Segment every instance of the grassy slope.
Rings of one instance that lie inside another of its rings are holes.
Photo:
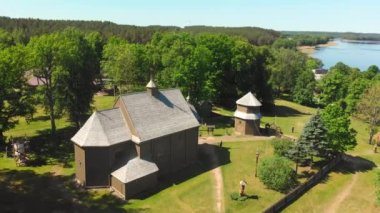
[[[282,131],[285,135],[298,136],[301,134],[305,123],[310,119],[311,115],[316,113],[316,109],[304,106],[291,102],[284,100],[276,100],[275,103],[276,106],[275,111],[276,116],[266,116],[265,114],[261,121],[262,125],[266,123],[274,123],[281,128]],[[294,127],[294,133],[291,132],[292,127]]]
[[[324,183],[319,184],[312,189],[289,207],[287,208],[285,212],[303,212],[307,211],[320,212],[326,211],[343,190],[350,184],[355,174],[357,175],[357,179],[348,195],[339,206],[338,212],[379,212],[380,208],[375,201],[376,200],[374,183],[375,173],[377,169],[376,167],[369,171],[357,172],[342,172],[344,165],[342,165],[337,170],[329,174],[328,178],[326,179]],[[367,144],[368,136],[367,129],[367,125],[356,119],[352,119],[352,127],[358,131],[357,139],[358,143],[357,147],[353,150],[348,152],[350,155],[359,156],[378,165],[380,164],[380,153],[373,153],[372,146]]]
[[[271,146],[266,141],[257,141],[253,142],[242,142],[224,143],[225,147],[229,149],[231,163],[222,166],[224,185],[225,208],[227,212],[245,212],[260,211],[281,197],[281,193],[266,189],[254,176],[255,166],[255,153],[258,147],[261,152],[260,160],[271,153]],[[196,176],[177,185],[171,186],[143,200],[136,199],[126,203],[111,202],[112,198],[107,197],[108,192],[103,190],[92,191],[85,195],[86,200],[84,203],[86,207],[98,209],[109,209],[110,205],[114,206],[112,210],[122,209],[154,211],[179,212],[203,212],[214,208],[213,181],[212,173],[208,171]],[[330,174],[326,181],[316,186],[286,210],[288,212],[302,212],[306,211],[323,212],[333,199],[351,180],[353,174],[336,171]],[[297,136],[301,133],[303,125],[316,110],[311,108],[305,107],[283,100],[276,100],[276,116],[263,116],[262,123],[277,123],[285,134]],[[374,170],[370,171],[358,174],[358,179],[351,192],[342,205],[340,210],[351,212],[359,209],[368,212],[380,211],[375,203],[374,189],[373,184]],[[0,181],[9,180],[4,177],[18,177],[11,172],[33,172],[34,174],[23,179],[26,183],[29,178],[34,183],[44,185],[38,177],[45,176],[51,172],[66,178],[63,182],[71,179],[74,171],[73,167],[65,168],[58,164],[46,165],[34,167],[16,167],[13,159],[0,158]],[[359,132],[358,137],[359,144],[351,154],[361,156],[376,163],[380,163],[380,155],[372,153],[371,146],[366,144],[367,136],[365,126],[359,121],[353,119],[353,127]],[[18,136],[28,135],[32,136],[38,134],[39,130],[49,129],[49,119],[34,121],[28,126],[24,120],[20,118],[20,123],[12,130],[5,133],[9,135]],[[248,181],[247,194],[252,195],[257,195],[259,199],[250,199],[244,202],[237,202],[230,199],[230,194],[239,190],[238,182],[243,178]],[[115,98],[109,96],[95,97],[94,107],[98,110],[112,107]],[[78,196],[73,189],[62,187],[70,192],[61,192],[63,188],[58,185],[52,198],[57,199],[64,194],[68,194],[72,197]],[[64,119],[58,119],[58,128],[62,128],[70,124]],[[231,116],[232,112],[221,109],[215,109],[225,114]],[[50,194],[51,188],[41,189],[41,196],[45,192]],[[290,128],[294,125],[296,131],[293,135]],[[36,117],[44,115],[40,109]],[[221,135],[224,131],[222,127],[219,131]]]
[[[376,201],[374,182],[376,168],[368,171],[355,172],[347,172],[346,165],[343,164],[329,175],[324,182],[320,183],[284,211],[287,212],[325,212],[331,206],[335,199],[351,182],[354,174],[357,173],[357,180],[348,195],[343,201],[339,207],[339,212],[379,212],[380,208]],[[311,115],[316,113],[316,109],[303,106],[284,100],[276,100],[276,116],[264,116],[262,120],[262,125],[266,123],[276,123],[286,135],[299,136],[301,133],[304,125],[309,119]],[[358,131],[357,139],[358,143],[357,147],[353,150],[349,151],[348,154],[361,157],[378,165],[380,164],[380,153],[374,154],[371,146],[367,144],[368,136],[368,132],[367,125],[356,119],[352,119],[352,127]],[[227,116],[232,116],[233,112],[222,109],[217,109],[218,112]],[[295,126],[295,133],[291,133],[291,126]],[[241,207],[241,211],[245,211],[245,207]]]

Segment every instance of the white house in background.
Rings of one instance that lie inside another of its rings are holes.
[[[320,68],[318,69],[314,69],[312,70],[314,74],[315,80],[319,80],[323,78],[324,76],[325,75],[326,75],[328,71],[327,69]]]

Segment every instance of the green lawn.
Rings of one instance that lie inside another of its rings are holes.
[[[136,212],[140,211],[149,212],[206,212],[214,208],[215,201],[213,187],[213,179],[209,168],[210,160],[200,155],[200,162],[179,173],[177,178],[162,183],[158,192],[152,194],[146,198],[136,199],[130,200],[126,202],[110,194],[108,189],[85,190],[81,188],[77,188],[74,183],[74,169],[72,160],[67,167],[57,162],[49,163],[32,167],[17,167],[13,158],[3,158],[3,152],[0,152],[0,209],[4,212],[23,212],[32,209],[37,212],[51,212],[55,211],[64,212]],[[181,179],[184,177],[192,177],[194,178]],[[21,204],[14,200],[19,200]]]
[[[61,210],[71,212],[75,210],[93,212],[105,211],[120,212],[126,211],[169,212],[207,212],[215,210],[214,179],[209,167],[210,162],[202,153],[199,163],[183,172],[182,176],[193,177],[186,179],[176,180],[168,186],[162,188],[157,192],[143,199],[134,199],[127,202],[121,201],[113,196],[106,190],[84,190],[76,188],[72,182],[74,170],[72,166],[72,146],[65,135],[57,155],[48,153],[49,160],[42,164],[31,167],[16,167],[13,159],[3,157],[0,151],[0,209],[12,212],[33,209],[40,212]],[[223,143],[224,149],[210,145],[217,152],[222,164],[221,168],[223,176],[224,194],[224,204],[226,212],[259,212],[281,198],[283,194],[267,189],[254,175],[256,150],[260,150],[260,159],[270,156],[273,151],[269,141],[250,141],[248,142],[229,142]],[[350,183],[355,173],[351,172],[347,165],[342,165],[336,171],[332,172],[324,182],[316,186],[284,211],[289,212],[303,212],[308,211],[323,212],[331,205],[331,201]],[[312,114],[316,113],[316,109],[302,106],[283,100],[276,100],[276,114],[264,114],[262,125],[266,123],[276,123],[286,135],[299,136],[304,125]],[[375,174],[373,170],[359,172],[355,183],[340,210],[344,212],[354,212],[358,210],[368,212],[379,212],[379,208],[375,203],[373,180]],[[50,128],[50,122],[41,109],[38,109],[34,120],[28,125],[23,118],[19,118],[19,124],[13,129],[5,133],[8,136],[40,136],[40,133]],[[359,144],[355,150],[348,152],[352,155],[358,155],[369,161],[380,164],[380,154],[374,154],[371,147],[366,143],[367,139],[366,125],[354,119],[352,125],[359,133],[357,137]],[[233,127],[229,121],[234,112],[219,108],[214,108],[214,112],[221,114],[226,120],[216,121],[214,136],[233,134]],[[239,191],[239,182],[242,178],[248,182],[247,193],[252,198],[245,201],[234,201],[230,200],[230,194]],[[93,105],[96,110],[111,108],[115,100],[113,96],[95,96]],[[56,120],[59,132],[70,126],[69,122],[64,118]],[[61,159],[66,157],[71,156],[67,158],[66,163],[62,163]],[[291,126],[295,126],[295,133],[291,133]],[[207,136],[207,131],[201,131],[203,135]],[[20,200],[21,205],[16,204],[15,200]],[[206,129],[203,125],[200,129]]]
[[[376,202],[374,181],[377,168],[367,169],[364,170],[352,168],[347,169],[348,165],[346,164],[341,164],[335,171],[331,172],[325,181],[317,185],[295,202],[291,206],[287,208],[285,212],[303,212],[307,211],[316,212],[323,212],[330,208],[338,199],[343,199],[338,208],[338,212],[380,212],[380,206]],[[364,159],[362,161],[368,164],[372,164],[380,165],[380,153],[373,153],[372,146],[367,144],[368,138],[368,129],[366,124],[356,119],[352,119],[352,127],[358,131],[357,140],[358,144],[356,148],[347,153],[353,156],[357,156]],[[343,198],[340,197],[344,194],[344,190],[351,185],[351,190],[349,190]],[[354,175],[357,175],[356,180],[354,179]]]
[[[225,208],[226,212],[261,212],[266,208],[283,196],[283,194],[266,188],[255,175],[256,165],[255,166],[256,158],[256,151],[260,150],[260,156],[259,160],[270,156],[274,153],[271,144],[270,146],[270,141],[251,141],[247,142],[235,142],[225,143],[225,147],[229,150],[231,163],[222,167],[223,178],[224,182],[224,192]],[[235,201],[230,198],[231,193],[235,192],[239,192],[239,181],[243,179],[247,182],[246,194],[253,197],[244,201]]]
[[[44,111],[42,107],[39,106],[36,113],[34,114],[33,119],[29,124],[25,121],[25,118],[21,117],[15,118],[19,121],[16,127],[4,133],[6,136],[19,137],[26,136],[30,137],[35,136],[41,134],[41,131],[49,130],[51,126],[49,118]],[[112,96],[95,96],[94,99],[93,106],[94,110],[101,110],[105,109],[112,108],[115,98]],[[56,123],[57,129],[62,129],[70,126],[70,123],[68,122],[66,117],[56,119]]]
[[[317,185],[286,209],[285,212],[324,212],[334,204],[344,189],[348,187],[351,183],[355,174],[357,174],[356,180],[348,194],[339,206],[338,212],[380,212],[380,205],[376,204],[376,200],[374,182],[376,168],[357,171],[345,163],[340,165],[335,171],[331,172],[323,182]],[[299,105],[285,100],[276,100],[276,116],[273,114],[264,114],[262,121],[262,126],[266,123],[274,123],[280,127],[285,134],[297,137],[301,134],[304,124],[310,119],[311,115],[316,113],[316,109]],[[365,164],[380,164],[380,153],[375,154],[372,150],[372,146],[367,144],[368,138],[368,129],[366,124],[354,118],[352,120],[352,127],[358,131],[357,140],[359,145],[354,149],[347,153],[353,156],[362,157]],[[234,112],[218,108],[215,111],[221,115],[232,116]],[[249,211],[255,209],[255,207],[244,207],[233,207],[233,210]],[[295,127],[295,131],[292,135],[291,130],[292,125]],[[227,202],[227,206],[235,205],[230,203]],[[227,166],[222,168],[225,176],[225,169]],[[254,156],[254,152],[250,155]]]
[[[129,202],[129,204],[123,207],[128,210],[138,209],[142,209],[149,212],[206,212],[210,210],[214,209],[214,205],[215,201],[213,190],[213,181],[212,176],[210,172],[206,172],[186,181],[179,184],[171,186],[158,193],[143,200],[139,199],[134,199]]]
[[[275,113],[268,115],[264,113],[263,117],[261,121],[262,127],[267,123],[273,123],[280,127],[283,133],[287,135],[298,137],[302,132],[304,126],[309,120],[311,116],[317,112],[316,109],[304,106],[291,102],[284,100],[276,100],[275,103],[276,107],[275,108]],[[291,132],[293,126],[294,128],[294,133]]]
[[[309,121],[310,117],[318,111],[314,108],[304,106],[285,100],[279,99],[275,101],[275,112],[269,114],[264,112],[261,121],[261,127],[264,127],[266,123],[275,124],[281,128],[282,132],[286,135],[297,137],[301,134],[305,123]],[[233,118],[233,111],[229,110],[219,107],[214,107],[213,112],[222,116]],[[224,135],[226,127],[220,126],[222,127],[216,129],[216,135]],[[227,130],[233,134],[233,125]],[[293,126],[294,128],[294,133],[291,132]],[[207,136],[207,132],[202,134],[203,135]]]

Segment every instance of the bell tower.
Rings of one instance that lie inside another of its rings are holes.
[[[261,117],[260,108],[262,105],[251,92],[248,92],[248,93],[238,100],[236,101],[237,107],[236,111],[234,112],[235,126],[235,133],[243,135],[260,135],[260,121]]]

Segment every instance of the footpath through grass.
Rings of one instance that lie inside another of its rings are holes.
[[[358,133],[357,138],[358,146],[353,150],[348,152],[348,154],[355,157],[352,161],[340,164],[337,169],[330,173],[326,179],[321,183],[317,185],[286,209],[285,212],[371,212],[380,212],[380,206],[376,203],[376,199],[374,181],[376,173],[378,170],[377,166],[380,164],[380,153],[373,153],[373,146],[368,144],[368,126],[360,120],[352,119],[352,126]]]
[[[188,172],[188,177],[161,188],[150,196],[131,200],[127,202],[122,201],[110,194],[109,190],[84,190],[73,185],[74,173],[72,158],[66,158],[67,162],[63,163],[59,160],[67,155],[72,155],[72,148],[64,149],[56,155],[50,154],[49,160],[33,167],[16,167],[13,159],[5,159],[0,152],[0,209],[11,212],[33,209],[40,212],[62,211],[66,212],[79,211],[99,212],[103,211],[116,212],[134,212],[138,211],[155,212],[215,212],[214,181],[208,158],[201,154],[199,163],[190,169],[184,171],[184,177]],[[215,149],[220,161],[223,176],[224,194],[224,204],[226,212],[260,212],[283,196],[283,194],[266,188],[258,179],[254,177],[256,151],[260,150],[260,160],[271,155],[273,151],[269,141],[248,141],[246,142],[229,142],[223,143],[223,149],[213,145],[207,145],[211,148]],[[305,107],[283,100],[277,100],[276,115],[264,115],[262,123],[276,123],[282,130],[286,134],[297,136],[301,133],[304,124],[316,110],[311,108]],[[50,121],[39,108],[34,120],[29,125],[21,118],[15,128],[5,133],[8,136],[39,136],[50,128]],[[232,192],[239,192],[239,182],[242,178],[248,182],[247,193],[251,198],[245,201],[231,201],[230,196]],[[94,101],[94,109],[100,110],[112,107],[115,99],[111,96],[95,96]],[[232,125],[221,122],[216,126],[216,135],[223,135],[227,132],[232,131]],[[57,121],[59,131],[70,127],[69,123],[64,116]],[[67,135],[61,142],[67,144],[63,147],[71,147],[72,145]],[[223,114],[231,116],[232,112],[227,110],[219,109]],[[295,126],[295,133],[291,133],[291,126]],[[369,182],[370,176],[362,179]],[[318,205],[319,201],[315,200],[314,205]],[[339,183],[332,186],[339,188]],[[367,148],[361,148],[365,153]],[[372,157],[371,153],[367,157]]]

